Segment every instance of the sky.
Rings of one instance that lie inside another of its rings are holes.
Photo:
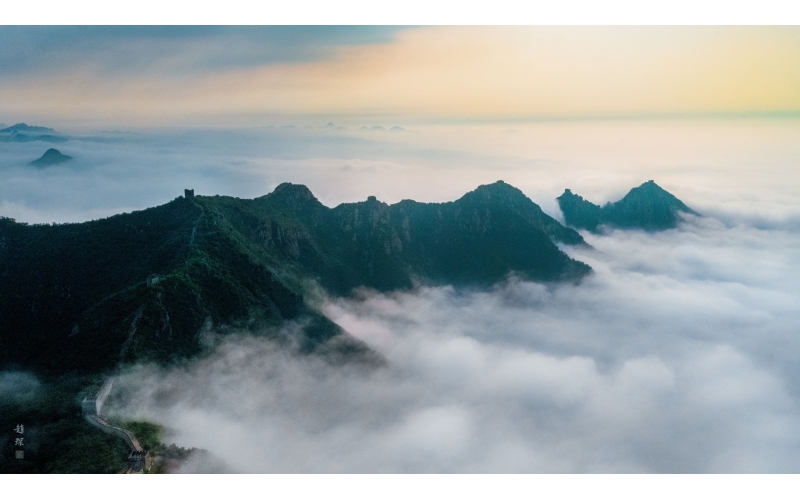
[[[112,27],[8,26],[0,28],[0,119],[7,122],[34,121],[75,126],[97,124],[122,126],[209,125],[279,125],[292,118],[311,117],[350,125],[367,118],[390,119],[402,123],[692,115],[775,114],[797,116],[800,110],[800,28],[775,26],[718,26],[458,27],[327,27],[323,26],[223,27]]]
[[[713,214],[731,223],[744,217],[763,225],[800,223],[797,162],[800,157],[800,119],[713,119],[573,120],[521,123],[421,125],[392,130],[397,122],[365,120],[346,128],[311,119],[274,127],[155,128],[111,130],[72,134],[64,144],[0,142],[0,214],[27,223],[80,222],[160,205],[182,195],[186,187],[202,195],[225,195],[252,199],[267,194],[283,181],[307,185],[322,203],[330,207],[375,196],[388,204],[410,199],[425,202],[453,201],[478,186],[502,180],[519,188],[551,216],[562,219],[555,199],[568,188],[598,204],[619,199],[631,188],[652,179],[701,213]],[[42,169],[28,165],[52,146],[74,159]]]
[[[618,200],[630,189],[652,179],[701,214],[666,232],[610,231],[597,235],[582,233],[593,249],[564,248],[571,256],[591,265],[596,273],[579,285],[541,285],[511,278],[484,292],[431,287],[384,295],[369,291],[325,301],[323,313],[388,359],[385,368],[332,367],[319,359],[281,350],[249,331],[222,338],[211,355],[179,367],[130,366],[120,377],[108,410],[122,418],[141,418],[165,425],[171,442],[210,451],[184,466],[184,471],[281,472],[797,472],[800,468],[800,349],[797,342],[800,303],[800,31],[797,27],[443,27],[0,27],[0,123],[53,126],[66,142],[0,142],[0,215],[28,223],[79,222],[163,204],[193,188],[198,195],[263,196],[284,181],[305,184],[327,207],[375,196],[381,201],[451,201],[482,184],[503,180],[515,186],[556,219],[564,221],[555,199],[567,188],[597,204]],[[0,373],[0,394],[35,384],[30,374]],[[42,169],[28,164],[53,146],[74,159]]]

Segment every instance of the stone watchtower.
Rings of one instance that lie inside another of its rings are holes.
[[[192,199],[194,196],[194,190],[192,189],[185,189],[185,199]]]

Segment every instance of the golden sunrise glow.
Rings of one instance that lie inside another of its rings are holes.
[[[511,118],[633,116],[658,114],[775,113],[800,111],[800,29],[777,27],[434,27],[402,31],[392,43],[342,47],[325,60],[266,65],[188,75],[169,73],[169,64],[138,75],[104,77],[96,68],[82,67],[46,80],[23,76],[0,87],[0,96],[9,112],[55,114],[135,121],[177,121],[200,116],[263,114],[304,115],[372,115],[416,119],[441,118],[496,119]]]

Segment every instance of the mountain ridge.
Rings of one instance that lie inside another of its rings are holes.
[[[656,184],[652,179],[637,187],[633,188],[621,199],[616,202],[609,202],[601,207],[589,201],[567,189],[557,200],[564,216],[567,225],[597,233],[602,225],[629,229],[634,228],[649,231],[658,231],[677,227],[681,213],[700,215],[673,195]]]
[[[7,127],[0,129],[0,133],[26,132],[43,133],[48,133],[53,134],[57,132],[53,129],[48,127],[27,125],[26,123],[17,123],[17,124]]]
[[[69,138],[59,134],[56,130],[48,127],[28,125],[24,123],[18,123],[8,127],[4,127],[0,129],[0,142],[16,142],[20,143],[38,141],[53,143],[62,143],[68,141]]]
[[[559,224],[516,188],[500,182],[479,187],[453,203],[420,203],[408,199],[390,206],[374,198],[329,208],[321,204],[306,186],[284,183],[268,194],[251,200],[222,196],[194,196],[192,190],[165,205],[79,224],[27,225],[0,217],[0,294],[7,299],[0,303],[0,366],[19,365],[49,370],[94,372],[137,360],[169,362],[193,356],[202,350],[202,331],[258,330],[302,352],[317,352],[338,360],[375,358],[375,354],[320,313],[317,304],[318,286],[333,296],[345,296],[361,286],[384,292],[412,288],[418,284],[469,286],[489,286],[513,273],[539,281],[578,281],[592,269],[566,255],[555,243],[585,245],[578,233]],[[281,333],[287,324],[295,324],[291,338]]]

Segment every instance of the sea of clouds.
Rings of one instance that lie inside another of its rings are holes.
[[[108,409],[115,416],[153,421],[169,428],[168,441],[210,451],[185,465],[183,471],[276,472],[796,472],[800,469],[800,210],[796,164],[800,157],[796,124],[747,124],[542,124],[529,127],[457,127],[399,132],[321,128],[173,131],[87,135],[56,146],[75,161],[39,170],[24,164],[40,155],[41,143],[0,144],[0,214],[31,222],[84,220],[166,202],[193,186],[198,194],[263,195],[283,181],[305,183],[328,206],[373,196],[391,203],[407,197],[423,201],[449,201],[480,184],[502,179],[518,187],[553,216],[561,217],[553,199],[568,187],[598,203],[618,199],[630,188],[652,178],[705,216],[688,218],[679,228],[659,233],[620,231],[584,236],[593,249],[564,248],[571,256],[592,266],[594,273],[578,285],[547,285],[510,278],[488,290],[460,290],[441,286],[385,295],[362,289],[349,298],[328,298],[323,312],[386,359],[385,367],[334,366],[314,356],[297,356],[247,332],[222,338],[212,355],[172,369],[140,364],[127,370],[118,381]]]
[[[569,252],[592,266],[596,273],[579,285],[545,285],[511,279],[488,291],[459,291],[446,286],[385,295],[364,291],[353,298],[329,300],[327,315],[388,359],[386,367],[370,370],[357,366],[333,366],[318,358],[295,356],[260,338],[245,335],[226,338],[213,355],[178,369],[138,366],[118,381],[115,414],[146,419],[165,425],[176,444],[209,449],[215,460],[187,464],[186,471],[289,472],[797,472],[800,467],[800,387],[797,332],[800,316],[798,233],[728,225],[697,218],[677,229],[655,235],[634,231],[587,237],[595,249]]]
[[[374,122],[327,126],[322,123],[240,128],[94,130],[80,127],[57,129],[70,140],[56,145],[39,141],[20,143],[0,142],[0,215],[31,223],[79,222],[167,203],[189,188],[202,195],[223,195],[252,198],[268,194],[281,182],[305,183],[326,206],[364,200],[370,195],[390,204],[406,199],[428,202],[452,201],[480,185],[502,180],[519,188],[551,216],[561,217],[555,200],[567,187],[597,204],[617,200],[631,188],[651,179],[703,214],[734,224],[747,220],[760,227],[782,227],[790,223],[800,229],[800,170],[796,169],[800,156],[800,120],[704,122],[677,121],[563,122],[494,125],[408,126],[403,131],[391,130],[392,123],[380,123],[384,129],[373,130]],[[42,169],[28,165],[53,146],[74,160]]]

